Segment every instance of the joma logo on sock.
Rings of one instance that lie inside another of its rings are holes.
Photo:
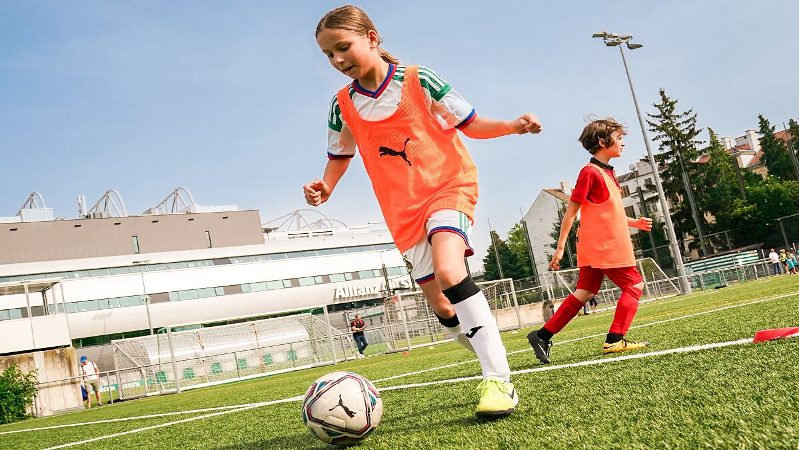
[[[474,337],[474,336],[479,330],[480,329],[484,327],[482,326],[479,326],[471,328],[469,332],[465,333],[465,336],[470,339]]]

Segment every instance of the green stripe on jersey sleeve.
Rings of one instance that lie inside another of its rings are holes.
[[[328,119],[328,127],[333,130],[337,132],[341,132],[343,124],[341,117],[341,111],[338,103],[337,96],[334,96],[331,102],[329,114]]]
[[[451,90],[451,86],[447,83],[437,74],[433,70],[420,65],[419,70],[420,83],[427,89],[434,100],[439,101]]]

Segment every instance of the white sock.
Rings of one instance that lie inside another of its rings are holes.
[[[443,291],[453,305],[459,318],[462,329],[465,331],[464,336],[468,339],[477,355],[481,365],[483,378],[495,378],[508,383],[510,376],[510,369],[508,364],[506,350],[501,340],[497,323],[491,312],[486,298],[471,278],[467,277],[459,284]]]
[[[467,337],[463,333],[461,325],[458,325],[454,327],[443,327],[448,331],[455,341],[468,350],[474,353],[475,351],[471,343]]]

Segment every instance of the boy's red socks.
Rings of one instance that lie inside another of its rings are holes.
[[[643,291],[634,286],[630,286],[623,289],[620,297],[617,303],[614,318],[609,333],[616,333],[624,336],[628,330],[635,315],[638,309],[639,301]]]
[[[584,306],[584,302],[579,301],[574,295],[569,295],[563,302],[553,316],[544,326],[551,334],[555,334],[562,330],[565,325],[578,314],[579,310]]]

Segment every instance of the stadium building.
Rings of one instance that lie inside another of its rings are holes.
[[[397,290],[414,287],[403,261],[384,223],[355,227],[333,227],[333,220],[322,221],[291,231],[262,226],[257,210],[239,210],[235,207],[202,207],[191,201],[179,211],[166,211],[163,203],[139,216],[115,215],[112,207],[99,212],[97,206],[74,220],[54,219],[49,209],[33,201],[35,192],[16,216],[0,219],[0,290],[12,295],[0,296],[0,334],[7,336],[30,319],[66,311],[70,339],[75,347],[106,370],[113,367],[110,340],[146,335],[168,325],[203,322],[231,323],[242,317],[258,317],[289,311],[306,310],[328,305],[333,325],[346,329],[346,311],[383,303],[387,286]],[[22,285],[48,286],[53,285],[51,295],[32,289],[10,289]],[[0,354],[23,351],[6,342]],[[172,200],[174,204],[180,195],[176,188]],[[298,213],[288,219],[304,220]]]

